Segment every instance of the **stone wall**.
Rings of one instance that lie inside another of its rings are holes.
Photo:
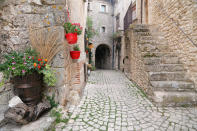
[[[94,44],[94,48],[92,50],[93,62],[95,62],[95,57],[96,49],[99,45],[104,44],[108,46],[110,50],[110,60],[107,67],[111,68],[112,63],[111,59],[112,61],[113,43],[112,37],[113,33],[113,7],[110,1],[97,0],[93,0],[89,2],[90,4],[90,10],[88,11],[88,15],[93,21],[93,27],[98,31],[98,35],[97,35],[89,41],[92,42]],[[101,12],[100,9],[101,4],[107,5],[106,6],[106,12]],[[104,33],[101,32],[101,28],[103,25],[106,29],[106,32]]]
[[[124,61],[124,71],[126,76],[135,83],[145,92],[150,95],[152,92],[151,88],[149,85],[148,73],[147,72],[145,68],[143,57],[141,56],[141,52],[139,48],[138,42],[139,36],[134,32],[133,27],[130,27],[125,33],[125,40],[124,47],[125,47],[123,52],[125,52]]]
[[[53,88],[46,88],[46,94],[49,95],[55,94],[56,96],[55,100],[59,102],[62,105],[66,105],[68,101],[72,104],[78,103],[80,97],[73,101],[75,95],[79,96],[85,83],[84,78],[83,66],[85,62],[84,41],[84,29],[82,34],[79,38],[78,43],[81,48],[81,57],[79,61],[73,61],[70,57],[70,50],[72,50],[72,46],[69,46],[64,37],[64,30],[62,26],[67,18],[67,8],[69,9],[72,22],[76,23],[76,22],[80,23],[85,28],[86,11],[85,6],[85,2],[81,0],[80,2],[71,0],[25,0],[14,1],[12,0],[5,0],[0,2],[0,48],[0,62],[4,61],[3,60],[2,56],[7,53],[13,50],[21,51],[30,46],[30,43],[28,29],[30,25],[36,28],[45,29],[49,31],[53,31],[53,29],[58,30],[62,44],[65,46],[55,57],[52,62],[52,66],[56,71],[57,77],[58,79],[57,86]],[[5,96],[7,97],[0,100],[6,100],[5,104],[7,103],[11,95],[7,92],[11,93],[10,87],[5,89],[5,90],[0,92],[0,97]],[[79,91],[71,97],[70,96],[76,85],[72,85],[76,81],[80,76],[80,81],[77,86],[81,87]],[[74,6],[75,2],[79,5]],[[70,73],[73,69],[74,73]]]
[[[151,2],[152,16],[151,14],[152,18],[151,24],[155,25],[159,27],[159,31],[163,33],[163,35],[167,41],[169,47],[173,52],[177,54],[184,66],[187,71],[188,75],[190,75],[191,79],[194,80],[195,84],[197,84],[197,66],[196,68],[197,62],[196,54],[197,52],[197,46],[194,45],[195,44],[197,45],[197,2],[194,0],[167,0],[169,1],[163,0],[156,0],[158,1]]]

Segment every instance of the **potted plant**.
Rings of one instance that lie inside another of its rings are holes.
[[[82,28],[79,23],[75,23],[67,22],[64,24],[65,33],[66,32],[65,36],[69,44],[75,44],[77,41],[77,35],[80,35],[82,32]]]
[[[71,51],[70,52],[71,58],[74,59],[79,59],[80,55],[80,49],[78,45],[75,45],[73,49],[75,50]]]
[[[19,96],[24,103],[28,105],[35,105],[40,102],[41,98],[41,94],[43,83],[43,82],[47,84],[49,86],[55,86],[56,82],[56,78],[53,70],[47,64],[48,60],[44,59],[38,58],[38,54],[33,50],[29,49],[24,52],[11,52],[10,54],[6,55],[5,56],[5,62],[2,64],[0,64],[0,72],[3,72],[4,76],[4,78],[12,83],[14,88],[14,93]]]
[[[91,49],[87,47],[86,48],[86,53],[87,55],[90,51],[91,53]]]

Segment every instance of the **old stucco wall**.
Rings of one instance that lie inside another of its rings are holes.
[[[177,54],[184,66],[187,70],[188,76],[189,74],[191,78],[197,85],[197,56],[196,58],[197,51],[197,47],[193,45],[197,43],[197,2],[194,0],[175,0],[169,1],[163,0],[159,0],[151,3],[152,7],[152,24],[157,26],[159,27],[159,31],[163,33],[162,35],[163,35],[168,43],[169,48],[175,53]]]

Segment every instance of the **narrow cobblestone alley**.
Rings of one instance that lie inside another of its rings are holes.
[[[89,81],[84,91],[84,94],[79,106],[73,109],[73,114],[71,118],[76,118],[70,120],[68,125],[63,129],[66,131],[72,130],[73,131],[95,131],[99,130],[108,131],[133,131],[131,130],[140,131],[161,131],[165,130],[170,131],[193,131],[197,130],[197,108],[183,107],[174,108],[170,107],[166,108],[158,107],[154,106],[135,85],[131,82],[120,72],[116,71],[102,70],[91,72],[91,76],[89,77]]]

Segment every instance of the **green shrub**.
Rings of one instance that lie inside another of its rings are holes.
[[[44,83],[48,84],[46,85],[49,86],[55,86],[57,81],[55,73],[55,71],[51,69],[49,65],[46,65],[45,69],[43,70],[42,71],[43,75],[44,73]]]

